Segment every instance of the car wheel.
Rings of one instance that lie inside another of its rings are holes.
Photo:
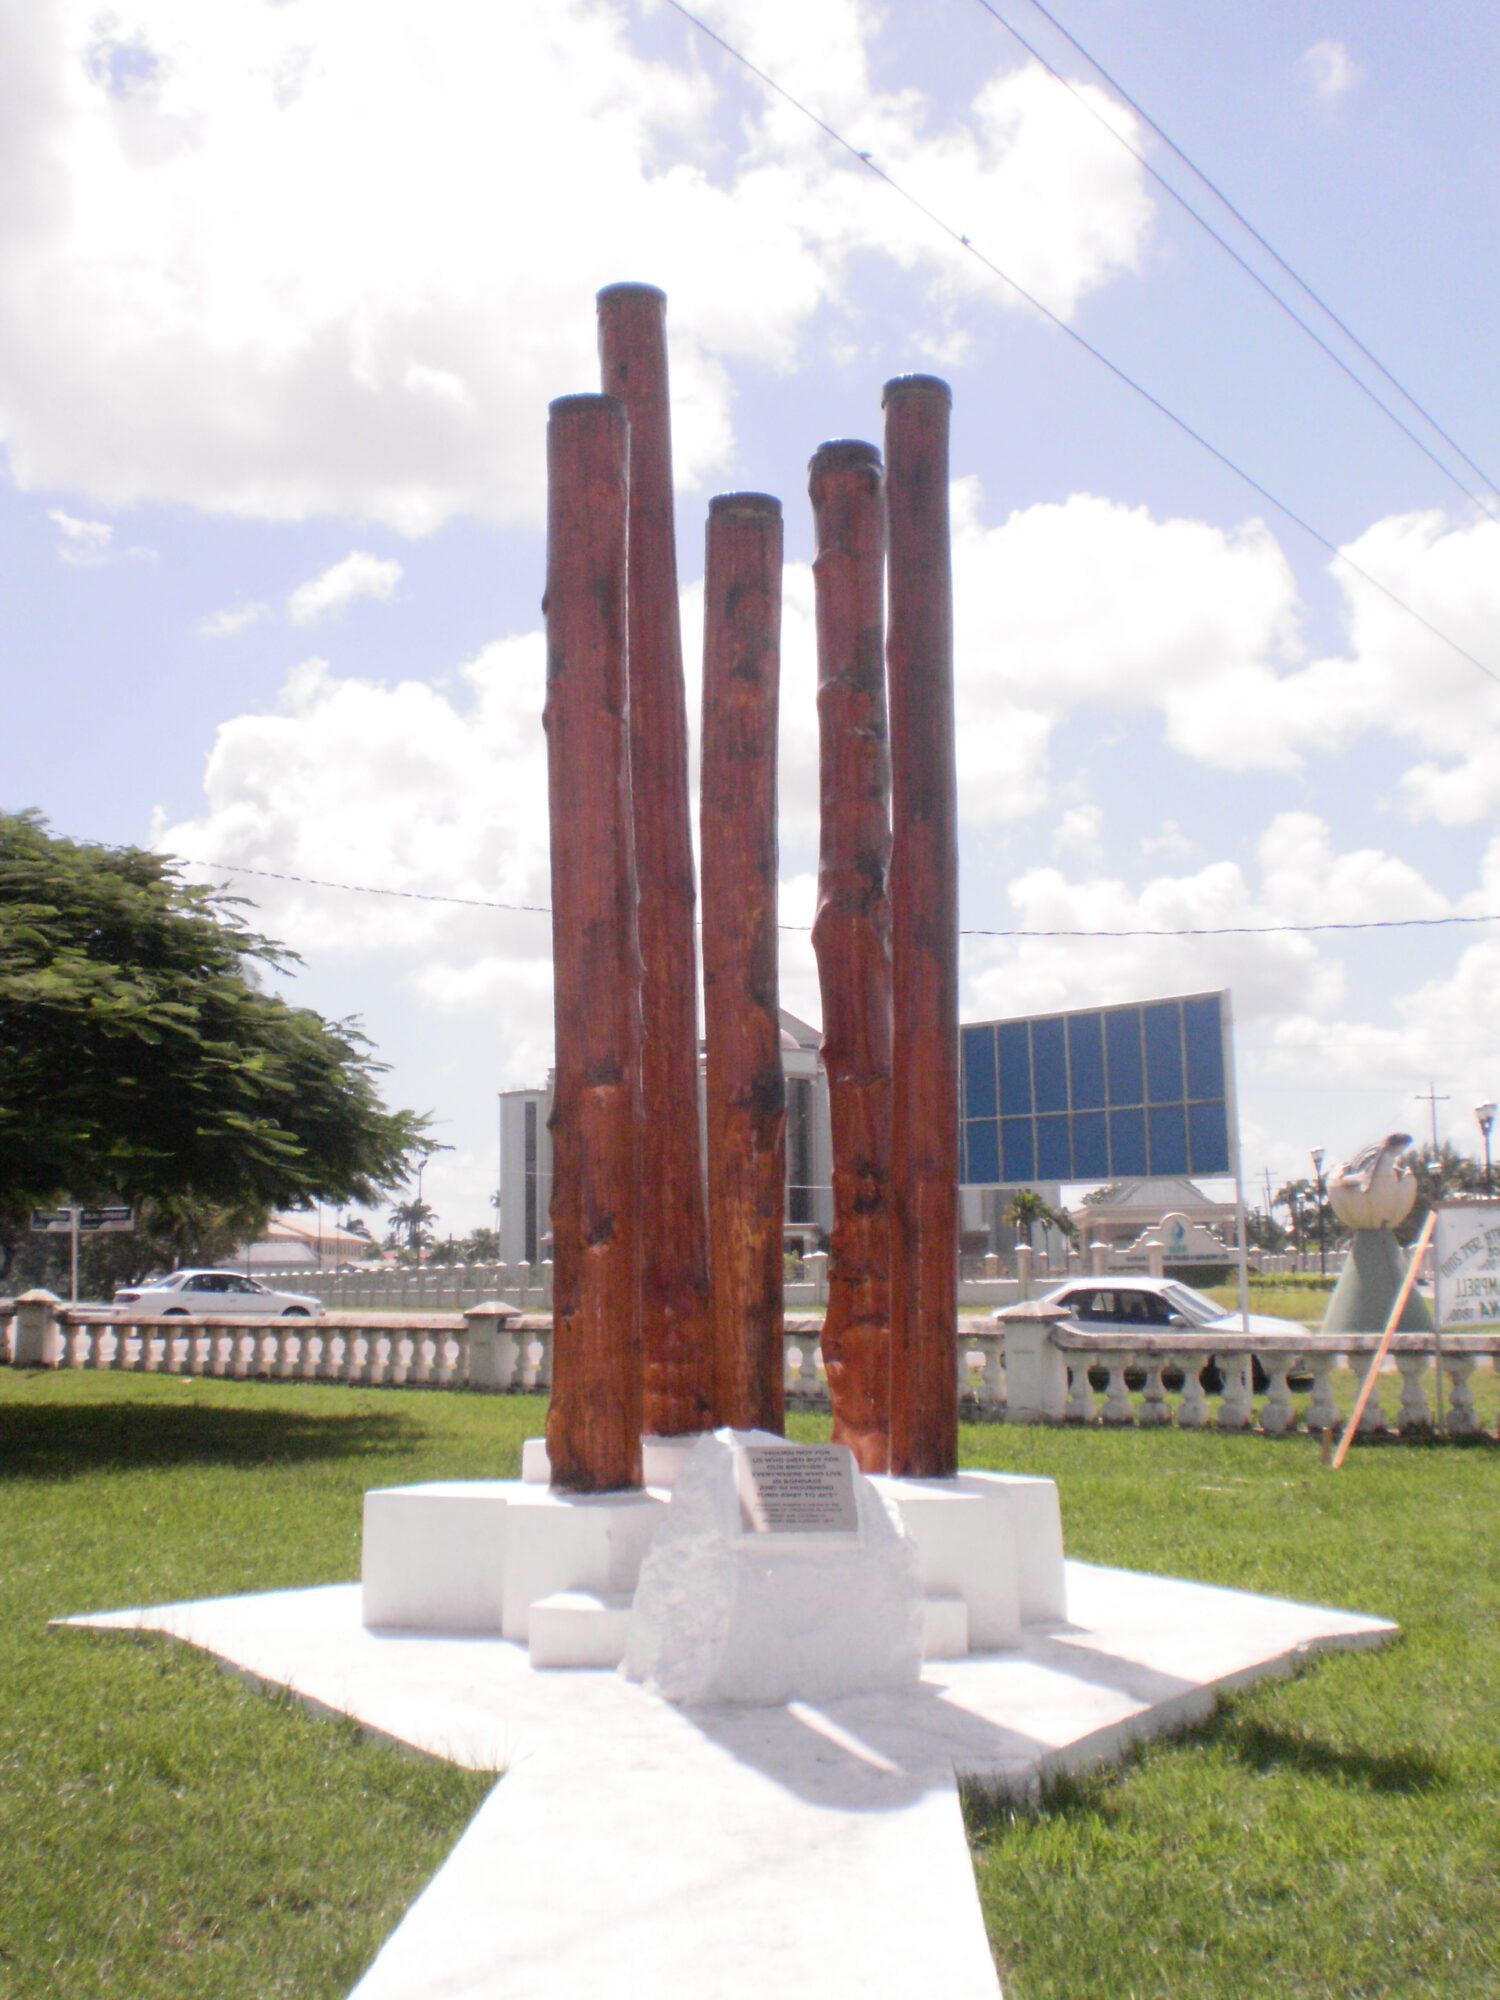
[[[186,1317],[191,1316],[188,1309],[178,1307],[176,1308],[167,1308],[162,1316],[165,1317]]]
[[[305,1318],[309,1317],[307,1309],[297,1306],[285,1308],[281,1316],[287,1318]]]

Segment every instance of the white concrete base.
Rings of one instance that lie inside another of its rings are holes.
[[[982,1653],[1018,1643],[1024,1626],[1066,1617],[1066,1592],[1060,1510],[1055,1482],[1041,1477],[965,1471],[951,1479],[877,1478],[872,1482],[898,1510],[906,1532],[916,1546],[923,1589],[930,1596],[959,1596],[967,1603],[970,1647]]]
[[[533,1668],[612,1668],[618,1666],[625,1653],[632,1601],[631,1594],[605,1595],[593,1592],[572,1590],[558,1592],[538,1600],[530,1606],[528,1652]]]
[[[959,1659],[966,1656],[970,1649],[969,1608],[962,1596],[928,1595],[924,1598],[924,1661]]]
[[[631,1593],[683,1466],[701,1438],[643,1439],[649,1486],[646,1491],[587,1496],[554,1493],[548,1485],[545,1439],[526,1441],[523,1480],[450,1482],[372,1491],[365,1496],[362,1573],[367,1624],[432,1633],[489,1632],[523,1643],[529,1635],[531,1606],[536,1600],[578,1590],[608,1596]],[[1061,1519],[1055,1483],[1043,1478],[965,1471],[948,1480],[875,1479],[870,1483],[897,1512],[917,1554],[921,1591],[927,1598],[963,1600],[970,1648],[983,1652],[1017,1644],[1026,1625],[1066,1616]],[[603,1665],[608,1644],[599,1627],[575,1659],[560,1651],[562,1629],[583,1634],[587,1621],[565,1618],[549,1625],[544,1647],[548,1665]],[[924,1658],[954,1657],[956,1624],[952,1611],[927,1614]]]
[[[502,1632],[506,1508],[514,1482],[446,1482],[368,1491],[364,1498],[362,1552],[363,1619],[370,1627],[412,1629],[433,1632]]]
[[[505,1517],[502,1636],[518,1643],[528,1639],[532,1604],[561,1592],[585,1591],[605,1596],[628,1595],[634,1590],[643,1559],[667,1506],[663,1498],[640,1490],[581,1496],[514,1481]],[[552,1665],[590,1665],[590,1660],[552,1659]]]
[[[700,1434],[682,1436],[664,1437],[645,1435],[642,1439],[644,1485],[651,1489],[669,1492],[675,1487],[677,1475]],[[523,1441],[521,1477],[525,1483],[546,1484],[550,1481],[550,1463],[545,1436]]]
[[[532,1605],[540,1600],[580,1591],[628,1602],[666,1500],[644,1491],[575,1496],[521,1481],[447,1482],[372,1491],[365,1495],[362,1559],[363,1617],[369,1626],[438,1633],[486,1633],[523,1643],[529,1637]],[[567,1613],[550,1618],[539,1664],[584,1667],[618,1663],[620,1650],[604,1661],[614,1627]],[[576,1657],[567,1654],[563,1635],[571,1630],[582,1646]]]
[[[861,2000],[996,2000],[998,1988],[974,1890],[955,1775],[1024,1796],[1048,1773],[1106,1762],[1142,1738],[1206,1719],[1220,1691],[1289,1669],[1318,1649],[1380,1645],[1396,1628],[1381,1620],[1190,1583],[1068,1564],[1071,1624],[1026,1628],[1016,1650],[927,1665],[918,1687],[813,1707],[681,1709],[610,1673],[538,1674],[523,1649],[498,1639],[385,1637],[362,1626],[357,1585],[110,1613],[67,1621],[101,1629],[164,1631],[208,1650],[235,1669],[290,1689],[313,1707],[349,1714],[382,1735],[473,1768],[508,1772],[356,1988],[354,2000],[659,2000],[765,2000],[765,1995],[861,1996]]]

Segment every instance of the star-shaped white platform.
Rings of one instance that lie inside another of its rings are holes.
[[[233,1668],[426,1753],[505,1774],[356,1989],[353,2000],[780,2000],[859,1994],[862,2000],[995,2000],[999,1990],[980,1915],[958,1799],[959,1778],[1024,1795],[1048,1772],[1106,1762],[1136,1740],[1203,1720],[1220,1692],[1287,1669],[1318,1649],[1380,1645],[1397,1629],[1379,1619],[1163,1578],[1068,1563],[1068,1624],[1029,1628],[1021,1647],[928,1665],[917,1688],[810,1707],[678,1709],[608,1671],[535,1671],[522,1648],[494,1638],[442,1638],[364,1629],[356,1584],[113,1612],[66,1621],[95,1628],[158,1630],[205,1649]]]

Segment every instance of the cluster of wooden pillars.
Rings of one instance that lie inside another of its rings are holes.
[[[717,1425],[781,1430],[785,1108],[777,967],[777,781],[782,515],[774,497],[738,492],[712,501],[707,526],[700,819],[707,1118],[700,1144],[694,890],[673,506],[664,296],[650,286],[617,285],[598,295],[602,392],[555,401],[548,430],[547,700],[556,1047],[553,1112],[554,1362],[547,1435],[553,1487],[591,1493],[640,1484],[642,1434],[680,1437]],[[819,671],[821,851],[815,931],[834,1148],[834,1217],[824,1349],[837,1437],[867,1470],[940,1477],[956,1470],[957,888],[946,384],[916,375],[886,385],[885,444],[825,444],[811,462]]]

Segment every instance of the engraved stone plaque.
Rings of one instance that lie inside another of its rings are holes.
[[[792,1446],[746,1445],[736,1449],[736,1479],[742,1531],[749,1534],[859,1535],[852,1454],[844,1446]]]

